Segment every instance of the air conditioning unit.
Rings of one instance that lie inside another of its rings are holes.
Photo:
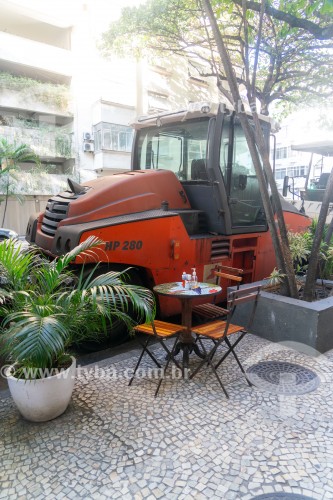
[[[92,143],[88,142],[84,142],[83,145],[83,151],[86,152],[94,152],[94,145]]]
[[[83,135],[83,140],[86,141],[92,141],[93,139],[93,137],[91,133],[89,132],[84,132]]]

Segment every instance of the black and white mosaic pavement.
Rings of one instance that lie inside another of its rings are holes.
[[[316,500],[333,499],[333,353],[312,358],[301,352],[248,335],[237,348],[237,352],[246,369],[263,362],[289,363],[309,368],[321,381],[312,391],[301,394],[285,394],[269,392],[258,387],[249,387],[231,355],[221,366],[220,373],[230,396],[227,401],[212,372],[205,370],[192,380],[181,380],[177,372],[169,374],[158,396],[154,398],[155,382],[149,357],[144,361],[140,375],[129,388],[128,381],[138,355],[138,350],[91,365],[79,368],[74,394],[68,410],[54,421],[36,424],[22,419],[7,392],[0,392],[0,499],[97,499],[151,500],[156,499],[198,499],[249,500],[259,496],[286,493],[308,497]],[[164,360],[164,353],[156,347],[156,355]],[[191,354],[191,368],[199,361]]]

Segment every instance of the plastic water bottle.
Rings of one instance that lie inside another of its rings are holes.
[[[191,282],[192,278],[191,274],[187,274],[186,277],[186,281],[185,288],[187,289],[191,289]]]
[[[182,276],[182,285],[184,289],[185,287],[185,286],[187,278],[187,274],[184,270]]]
[[[192,268],[192,285],[194,289],[197,285],[197,281],[196,268]]]

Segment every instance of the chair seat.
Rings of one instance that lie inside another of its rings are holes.
[[[136,332],[140,332],[149,335],[154,336],[156,331],[156,336],[163,338],[170,337],[176,334],[184,329],[185,327],[181,325],[175,324],[170,323],[157,320],[154,320],[155,332],[151,323],[140,324],[135,326],[134,329]]]
[[[213,304],[202,304],[196,306],[192,308],[193,313],[206,318],[211,319],[220,318],[218,317],[225,316],[228,312],[228,310],[217,305]]]
[[[201,335],[214,340],[218,340],[224,336],[225,329],[227,321],[215,321],[213,322],[209,322],[198,326],[193,329],[194,333]],[[244,327],[234,324],[229,324],[228,330],[227,332],[227,336],[234,334],[240,331],[244,331]]]

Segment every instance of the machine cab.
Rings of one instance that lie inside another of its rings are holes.
[[[267,226],[258,181],[244,134],[240,124],[234,112],[230,112],[224,105],[211,106],[206,103],[197,103],[188,110],[146,118],[137,121],[133,126],[136,130],[132,160],[132,169],[164,169],[172,171],[180,181],[193,209],[197,210],[204,214],[204,232],[226,235],[267,231]],[[271,126],[267,120],[262,122],[268,140]]]

